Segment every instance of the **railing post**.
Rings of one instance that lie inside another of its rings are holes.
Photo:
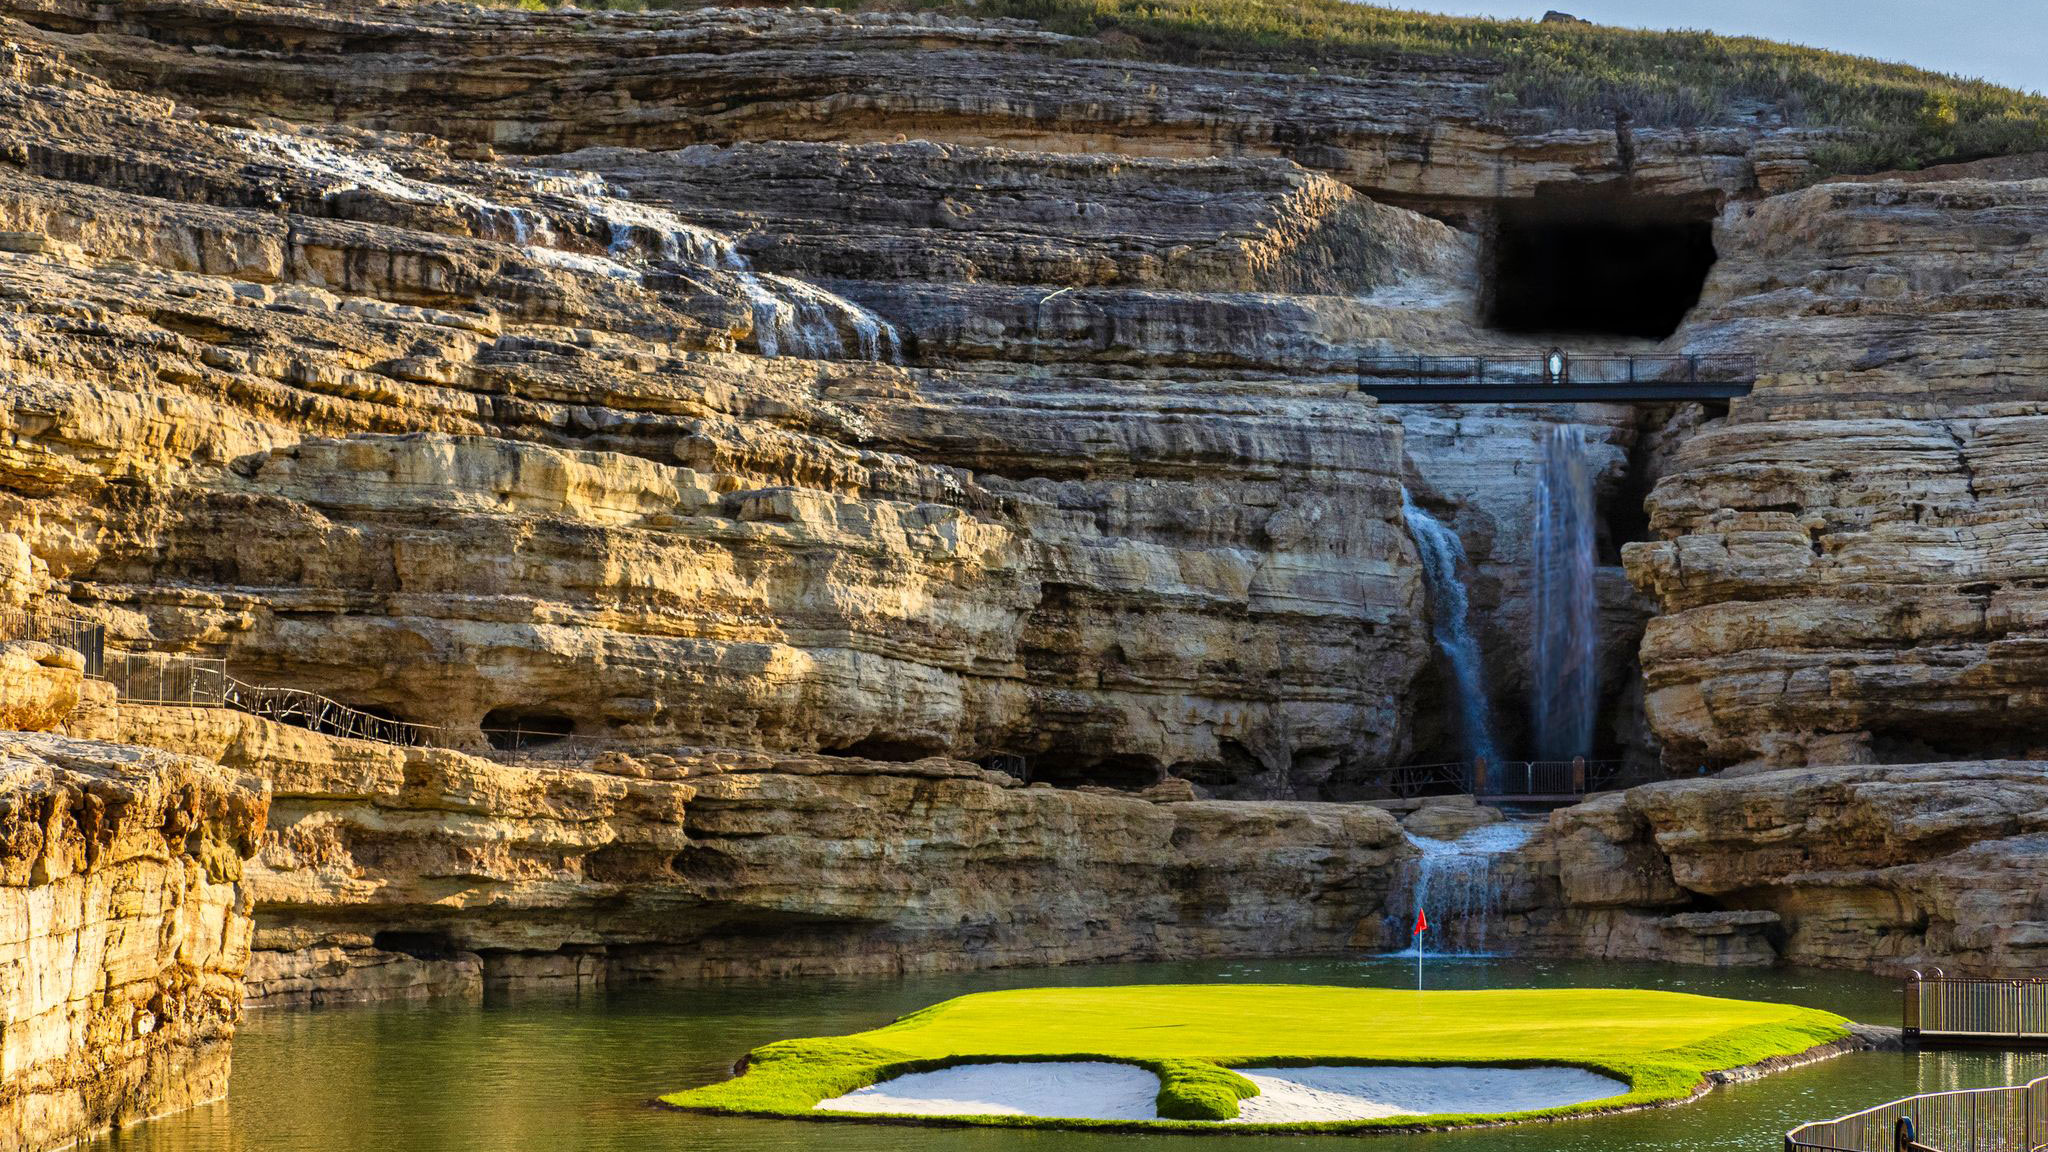
[[[1584,756],[1576,756],[1572,762],[1572,790],[1575,795],[1583,795],[1587,790],[1587,766]]]

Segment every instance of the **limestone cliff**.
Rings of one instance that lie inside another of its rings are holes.
[[[483,988],[762,975],[843,974],[1255,954],[1320,954],[1385,944],[1387,888],[1405,845],[1393,818],[1373,807],[1307,803],[1169,802],[1021,784],[1009,776],[938,758],[904,764],[707,749],[500,762],[445,749],[405,749],[326,737],[227,711],[124,707],[93,720],[106,737],[198,754],[268,779],[276,792],[261,848],[246,872],[257,922],[248,994],[264,1004],[479,992]]]
[[[2040,763],[1979,762],[1778,771],[1729,780],[1677,781],[1638,788],[1560,813],[1552,819],[1549,855],[1560,882],[1562,912],[1533,915],[1555,948],[1609,955],[1748,963],[1789,962],[1896,972],[1939,965],[1952,974],[2037,975],[2048,936],[2048,908],[2037,880],[2044,851],[2048,796]]]
[[[193,758],[51,735],[0,732],[0,1036],[0,1150],[32,1152],[221,1096],[227,1089],[230,1039],[240,1012],[251,930],[251,891],[242,867],[260,834],[268,794],[260,782]]]
[[[882,757],[1025,755],[1040,779],[1144,785],[1169,770],[1237,795],[1315,795],[1346,772],[1410,754],[1405,697],[1426,658],[1413,549],[1399,523],[1400,428],[1328,370],[1364,342],[1415,326],[1457,325],[1470,245],[1446,227],[1277,161],[1115,165],[922,146],[837,150],[824,173],[883,173],[964,192],[990,166],[1014,169],[1052,203],[1081,188],[1118,206],[1047,267],[1098,266],[1136,285],[1100,302],[1047,287],[849,279],[951,267],[890,264],[903,240],[845,247],[830,267],[812,246],[708,230],[737,222],[704,188],[763,187],[818,155],[795,144],[644,163],[675,202],[632,200],[639,169],[522,169],[422,137],[244,119],[215,90],[200,114],[133,90],[136,42],[17,6],[58,33],[15,24],[0,171],[8,405],[1,510],[59,594],[109,624],[117,647],[227,657],[243,679],[307,688],[480,742],[477,727],[566,723],[580,735]],[[956,252],[991,272],[1028,250],[988,209],[989,232],[962,229]],[[476,19],[559,29],[561,20],[495,12]],[[833,200],[799,187],[815,231]],[[1339,297],[1274,291],[1342,286],[1389,294]],[[1145,288],[1187,273],[1211,291]],[[920,366],[886,363],[901,341]],[[827,17],[761,14],[797,26]]]
[[[2044,381],[2044,274],[2048,274],[2048,193],[2040,181],[1838,182],[1728,210],[1720,225],[1721,258],[1688,335],[1703,346],[1753,349],[1764,373],[1754,394],[1684,440],[1648,501],[1653,541],[1628,547],[1629,571],[1660,608],[1642,643],[1650,722],[1674,757],[1688,764],[1802,765],[2039,755],[2048,677],[2048,612],[2038,587]]]
[[[1685,770],[2030,754],[2043,703],[2034,536],[2043,227],[2038,180],[1804,183],[1813,135],[1763,121],[1699,130],[1561,130],[1485,105],[1474,60],[1405,57],[1366,77],[1094,59],[1090,45],[1019,21],[772,7],[624,14],[289,0],[0,1],[0,604],[99,620],[117,657],[219,659],[243,681],[302,689],[421,727],[413,747],[338,743],[233,714],[155,709],[146,685],[115,708],[62,650],[0,651],[0,718],[72,731],[214,760],[278,788],[255,877],[257,994],[282,999],[472,989],[489,980],[826,971],[1328,949],[1375,941],[1399,836],[1375,811],[1263,801],[1353,797],[1375,767],[1451,754],[1402,487],[1459,531],[1508,736],[1528,681],[1531,445],[1556,423],[1587,430],[1607,512],[1598,561],[1608,749]],[[1699,302],[1673,335],[1586,334],[1574,352],[1726,351],[1757,361],[1757,391],[1728,409],[1494,406],[1388,411],[1355,390],[1357,358],[1380,353],[1536,354],[1559,337],[1498,322],[1499,234],[1537,205],[1592,203],[1679,216],[1716,258]],[[1806,872],[1732,848],[1766,898],[1685,855],[1745,809],[1658,807],[1682,788],[1587,804],[1522,859],[1515,904],[1541,947],[1724,960],[1791,954],[1839,963],[1956,951],[1991,969],[2018,963],[1926,888],[1855,884],[1928,914],[1865,935],[1823,932]],[[545,757],[487,751],[565,736]],[[1147,802],[1195,792],[1253,803]]]

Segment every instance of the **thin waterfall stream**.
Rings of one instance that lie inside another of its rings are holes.
[[[1553,425],[1545,436],[1534,504],[1532,710],[1534,749],[1537,759],[1557,761],[1592,755],[1598,695],[1594,466],[1584,430],[1571,425]]]
[[[1420,553],[1432,619],[1432,637],[1449,668],[1457,698],[1456,703],[1465,762],[1484,757],[1489,764],[1500,762],[1491,727],[1491,703],[1480,650],[1470,627],[1468,591],[1460,571],[1467,558],[1458,534],[1417,505],[1404,487],[1401,506],[1406,525]]]

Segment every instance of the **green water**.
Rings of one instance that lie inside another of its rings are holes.
[[[1214,1152],[1356,1148],[1359,1137],[1190,1137],[902,1127],[694,1116],[648,1107],[656,1094],[721,1078],[746,1049],[772,1039],[865,1030],[926,1004],[966,992],[1016,986],[1191,981],[1408,985],[1414,980],[1412,962],[1316,960],[1098,966],[874,980],[806,980],[621,991],[581,998],[252,1012],[237,1039],[232,1089],[227,1101],[144,1125],[90,1147],[155,1152],[457,1152],[610,1152],[954,1152]],[[1368,1137],[1373,1152],[1605,1152],[1617,1149],[1774,1151],[1788,1127],[1915,1092],[2014,1082],[2048,1073],[2048,1053],[1861,1053],[1714,1092],[1686,1106],[1616,1116],[1468,1132]],[[1896,984],[1851,974],[1796,970],[1728,971],[1670,966],[1502,960],[1432,961],[1433,987],[1546,986],[1648,987],[1801,1003],[1874,1023],[1897,1024]]]

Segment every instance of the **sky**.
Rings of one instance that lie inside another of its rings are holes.
[[[1701,28],[1719,33],[1754,36],[1909,63],[1923,68],[1975,77],[2036,92],[2048,92],[2048,0],[1433,0],[1376,0],[1390,6],[1457,15],[1536,18],[1553,8],[1602,24],[1648,28]]]

